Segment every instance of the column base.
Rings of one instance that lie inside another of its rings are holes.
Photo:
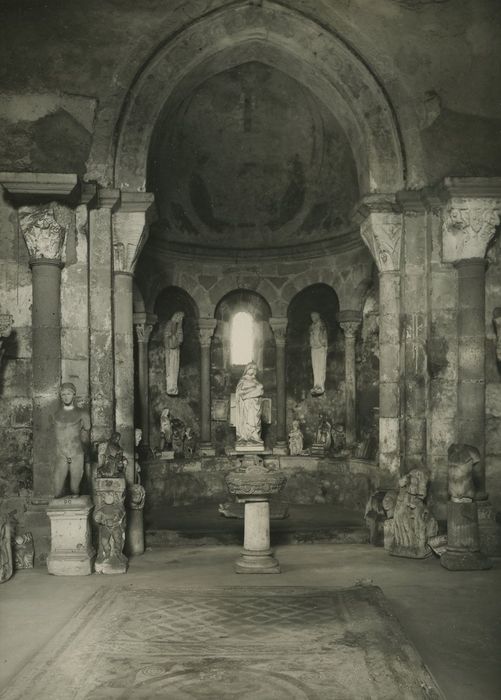
[[[255,551],[243,549],[239,559],[235,562],[235,572],[241,574],[277,574],[281,573],[280,566],[278,560],[274,557],[271,549],[259,551]]]
[[[211,443],[201,443],[199,446],[199,455],[205,457],[210,457],[215,456],[216,453],[215,448]]]
[[[492,568],[492,563],[489,558],[480,552],[447,550],[440,559],[441,565],[445,568],[452,571],[485,570]]]
[[[48,573],[52,575],[63,576],[81,576],[93,574],[93,565],[95,554],[93,549],[80,554],[72,552],[58,552],[54,554],[49,554],[47,558],[47,565]]]
[[[290,453],[289,452],[286,442],[280,441],[272,448],[272,452],[274,455],[281,456],[286,456]]]

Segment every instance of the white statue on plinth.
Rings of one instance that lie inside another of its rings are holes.
[[[256,379],[257,369],[256,363],[252,362],[247,365],[241,378],[238,383],[236,390],[236,413],[235,420],[237,440],[237,446],[248,445],[259,447],[263,446],[261,435],[262,402],[263,390],[263,385]]]
[[[169,321],[167,321],[164,333],[165,360],[166,374],[166,390],[168,395],[178,395],[178,380],[180,361],[180,347],[183,341],[183,325],[184,312],[176,312]]]
[[[312,323],[309,329],[309,339],[311,351],[311,358],[313,374],[313,387],[310,391],[311,395],[316,396],[322,395],[325,391],[326,366],[328,341],[326,325],[317,312],[312,312],[311,317]]]

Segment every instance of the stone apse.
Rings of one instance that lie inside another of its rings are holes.
[[[212,418],[217,391],[212,375],[224,369],[223,316],[234,295],[266,308],[263,370],[267,370],[272,411],[267,447],[283,455],[292,418],[298,403],[313,427],[314,399],[303,399],[287,369],[300,358],[300,332],[293,316],[313,309],[323,289],[332,328],[326,402],[345,427],[349,444],[361,439],[378,407],[379,449],[374,483],[394,484],[399,475],[421,466],[430,470],[433,508],[443,518],[447,499],[447,448],[459,439],[477,447],[482,457],[476,473],[477,498],[500,502],[499,375],[494,352],[493,308],[498,305],[496,282],[501,178],[478,176],[477,172],[430,174],[416,113],[392,99],[378,73],[342,36],[307,16],[274,3],[256,7],[238,2],[187,20],[173,31],[160,24],[140,39],[135,55],[118,67],[113,84],[98,102],[85,172],[10,168],[0,173],[6,266],[2,311],[12,314],[15,332],[8,338],[3,364],[3,396],[14,408],[2,430],[11,451],[6,460],[6,507],[19,507],[19,519],[43,527],[51,486],[52,446],[48,416],[56,401],[61,379],[75,383],[80,403],[90,408],[93,444],[108,438],[114,428],[120,432],[128,463],[127,480],[132,484],[135,468],[134,427],[142,427],[145,442],[155,442],[161,397],[153,380],[158,362],[158,329],[177,304],[185,305],[188,357],[181,356],[181,379],[187,392],[177,403],[193,421],[202,457],[222,456],[227,438]],[[278,97],[285,88],[297,97],[299,125],[291,125],[291,139],[310,134],[295,148],[280,140],[280,120],[270,126],[274,135],[263,158],[263,119],[256,84],[285,117],[292,112]],[[253,158],[238,162],[232,101],[236,94],[242,139]],[[209,108],[207,147],[201,159],[194,157],[203,146],[194,136],[203,126],[199,113]],[[230,169],[228,189],[235,203],[224,202],[224,171]],[[31,225],[18,228],[25,213],[35,214]],[[13,455],[22,454],[22,475]]]

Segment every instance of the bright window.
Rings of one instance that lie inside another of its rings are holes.
[[[234,365],[245,365],[253,360],[254,334],[254,324],[252,315],[247,312],[237,312],[233,318],[231,326],[230,346],[231,348],[231,363]]]

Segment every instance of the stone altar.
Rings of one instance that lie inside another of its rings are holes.
[[[237,497],[238,501],[245,504],[244,521],[244,548],[235,566],[236,573],[280,573],[280,566],[270,547],[270,511],[269,500],[271,496],[280,492],[285,484],[286,476],[282,472],[268,469],[264,466],[262,459],[256,455],[246,455],[239,460],[240,468],[228,474],[225,479],[229,492]]]
[[[65,497],[52,499],[49,503],[47,514],[49,518],[51,527],[51,548],[47,560],[48,573],[55,575],[87,575],[92,573],[95,551],[91,542],[91,534],[89,522],[89,515],[93,507],[90,496],[69,496]]]
[[[95,566],[96,573],[113,574],[125,573],[127,569],[128,559],[123,553],[125,541],[125,478],[97,478],[95,486],[95,509],[92,517],[99,528],[98,535],[98,548]]]

